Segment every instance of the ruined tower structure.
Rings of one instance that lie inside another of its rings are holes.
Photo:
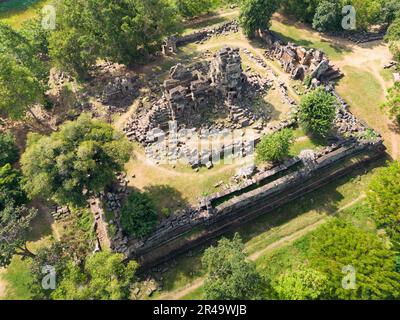
[[[179,63],[171,68],[168,79],[163,82],[163,96],[150,108],[138,109],[137,113],[131,118],[125,129],[129,138],[141,142],[148,141],[145,137],[146,133],[155,128],[168,129],[168,121],[176,121],[178,126],[183,125],[193,127],[199,127],[204,123],[206,113],[224,109],[229,116],[229,120],[240,128],[249,124],[249,119],[253,117],[250,110],[246,109],[244,101],[247,92],[250,94],[258,90],[252,89],[246,90],[246,86],[250,88],[254,83],[250,84],[242,68],[241,59],[238,49],[225,47],[214,55],[213,60],[196,63],[188,67]]]

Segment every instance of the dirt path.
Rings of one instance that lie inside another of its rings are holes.
[[[4,299],[6,292],[7,283],[6,282],[2,277],[3,273],[4,275],[5,269],[0,269],[0,300]]]
[[[288,245],[291,244],[300,238],[312,231],[317,229],[320,226],[325,223],[329,220],[331,216],[321,219],[295,232],[272,243],[263,249],[255,252],[248,257],[249,260],[254,261],[261,257],[269,252]],[[201,287],[204,283],[204,278],[199,278],[187,286],[176,291],[167,293],[161,295],[156,299],[161,300],[177,300],[181,299],[190,293]],[[365,198],[366,196],[365,194],[361,194],[360,196],[349,203],[343,206],[336,211],[333,215],[335,215],[353,206]]]

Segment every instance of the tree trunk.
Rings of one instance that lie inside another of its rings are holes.
[[[17,252],[14,254],[22,256],[24,258],[29,258],[27,257],[34,258],[36,255],[33,253],[27,248],[26,244],[25,243],[24,247],[19,247],[18,249],[22,251],[18,252]]]
[[[37,122],[38,123],[43,127],[45,127],[52,130],[53,132],[54,130],[50,126],[46,124],[37,117],[30,107],[27,108],[28,111]]]

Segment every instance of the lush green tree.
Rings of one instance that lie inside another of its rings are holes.
[[[86,259],[82,269],[80,265],[75,265],[72,261],[68,262],[66,268],[58,285],[51,295],[51,298],[57,300],[86,300],[90,299],[99,300],[119,300],[129,298],[130,289],[130,285],[135,278],[135,275],[138,265],[134,260],[125,265],[123,255],[109,252],[101,252],[92,255]]]
[[[39,121],[32,110],[32,106],[42,101],[43,95],[43,88],[40,82],[28,68],[22,65],[12,56],[8,54],[0,54],[0,113],[4,113],[13,119],[20,119],[28,112],[36,119]]]
[[[388,110],[390,116],[393,117],[400,125],[400,83],[395,83],[393,87],[388,90],[388,93],[387,100],[384,104],[383,107]]]
[[[277,10],[279,6],[278,1],[274,0],[242,0],[240,7],[240,14],[239,21],[245,35],[250,38],[253,38],[258,30],[262,29],[264,30],[270,28],[270,21],[272,16]]]
[[[23,179],[21,173],[17,170],[13,169],[10,164],[7,164],[0,168],[0,210],[3,210],[7,205],[10,202],[18,206],[25,204],[27,202],[27,198],[26,194],[23,190]]]
[[[313,300],[323,298],[324,295],[327,289],[327,277],[322,273],[313,269],[303,267],[299,270],[291,271],[280,276],[274,286],[274,288],[278,295],[279,299],[286,300]]]
[[[381,169],[377,175],[371,181],[368,189],[367,198],[368,203],[373,212],[376,223],[377,221],[378,227],[384,228],[392,239],[394,241],[400,246],[400,168],[400,161],[393,161],[388,167]]]
[[[123,170],[123,166],[129,159],[132,147],[124,135],[115,131],[111,126],[103,122],[91,119],[89,115],[83,114],[76,121],[68,122],[61,127],[59,131],[54,133],[50,136],[42,136],[34,133],[28,136],[27,148],[21,159],[22,171],[27,178],[26,189],[29,195],[34,196],[40,195],[47,198],[51,198],[60,204],[68,204],[83,205],[89,195],[88,192],[100,192],[115,179],[115,172]]]
[[[300,108],[299,119],[302,125],[307,131],[311,132],[316,135],[322,137],[326,137],[332,127],[335,116],[336,104],[336,100],[334,96],[322,88],[319,88],[315,90],[302,97],[300,104]]]
[[[210,10],[213,6],[215,2],[215,0],[175,0],[175,5],[177,9],[178,12],[184,17],[192,17],[197,16]]]
[[[302,22],[312,23],[314,16],[320,1],[316,0],[287,0],[285,1],[281,1],[281,5],[283,10],[286,14],[292,15]]]
[[[345,300],[354,299],[363,299],[367,300],[378,299],[397,299],[400,295],[400,274],[395,271],[395,256],[394,252],[387,248],[383,240],[372,232],[364,231],[341,219],[335,219],[322,226],[309,237],[308,241],[310,245],[308,251],[310,267],[319,271],[326,275],[328,288],[327,293],[327,297],[331,299],[341,299]],[[354,269],[355,281],[355,288],[343,286],[343,282],[348,285],[351,284],[351,273]]]
[[[255,264],[246,260],[246,256],[243,252],[244,246],[240,237],[236,234],[232,241],[225,238],[221,239],[216,247],[211,247],[206,250],[202,258],[202,263],[207,273],[204,288],[205,298],[213,300],[237,300],[242,299],[247,300],[260,298],[262,290],[262,281],[260,275],[256,272]]]
[[[382,1],[378,0],[350,0],[348,1],[344,1],[344,4],[348,4],[352,5],[355,9],[356,15],[356,25],[357,29],[362,29],[366,30],[370,26],[375,24],[379,22],[382,9]]]
[[[124,231],[131,236],[138,238],[142,238],[149,234],[155,227],[157,223],[157,213],[153,201],[148,194],[144,193],[135,192],[130,194],[128,198],[126,203],[122,209],[121,214],[121,224]]]
[[[382,22],[392,23],[396,16],[400,14],[400,2],[397,0],[385,0],[382,6],[382,9],[380,14],[380,18]]]
[[[164,37],[178,30],[177,17],[174,9],[167,0],[150,0],[146,1],[134,0],[111,1],[107,0],[64,0],[59,4],[57,18],[57,29],[50,38],[50,54],[59,67],[82,77],[87,76],[88,70],[95,62],[97,58],[109,59],[113,61],[128,64],[136,63],[141,59],[146,58],[148,54],[157,51]]]
[[[256,156],[257,160],[262,162],[269,161],[277,161],[281,160],[289,155],[290,147],[293,144],[294,140],[293,130],[289,129],[283,129],[279,131],[269,135],[264,136],[259,143],[256,148]]]
[[[10,263],[13,256],[18,255],[24,258],[35,256],[27,247],[26,238],[25,239],[26,232],[30,230],[30,223],[36,215],[37,211],[34,209],[29,209],[24,206],[15,206],[13,202],[7,202],[6,207],[0,211],[0,267],[6,267]]]
[[[333,2],[325,0],[319,4],[316,10],[313,20],[312,24],[313,28],[321,32],[336,31],[341,28],[341,19],[342,21],[341,8],[339,2]]]
[[[12,134],[10,133],[1,133],[0,131],[0,151],[1,149],[0,158],[0,167],[3,166],[8,163],[12,164],[18,160],[18,150],[15,144],[14,138]]]
[[[400,14],[390,25],[385,36],[385,40],[388,42],[393,41],[399,41],[400,39]]]

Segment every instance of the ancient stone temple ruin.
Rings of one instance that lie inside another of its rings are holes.
[[[327,82],[338,78],[343,75],[338,68],[331,65],[327,56],[322,51],[314,49],[307,49],[289,42],[288,44],[284,44],[269,31],[261,31],[260,36],[266,43],[269,47],[266,53],[266,57],[277,59],[281,64],[283,69],[292,76],[293,79],[299,79],[303,80],[308,77],[317,81]]]
[[[228,121],[234,122],[239,129],[249,124],[250,119],[254,119],[254,115],[246,106],[245,100],[251,100],[251,96],[266,89],[268,83],[262,79],[248,81],[248,78],[242,69],[241,58],[238,49],[225,47],[217,53],[211,62],[206,61],[197,63],[189,67],[179,64],[171,68],[169,78],[163,83],[163,97],[149,109],[142,107],[137,110],[124,129],[130,139],[143,143],[152,142],[147,139],[147,133],[153,129],[159,128],[163,130],[168,129],[168,121],[176,121],[179,126],[200,127],[209,113],[220,111],[228,115]]]

